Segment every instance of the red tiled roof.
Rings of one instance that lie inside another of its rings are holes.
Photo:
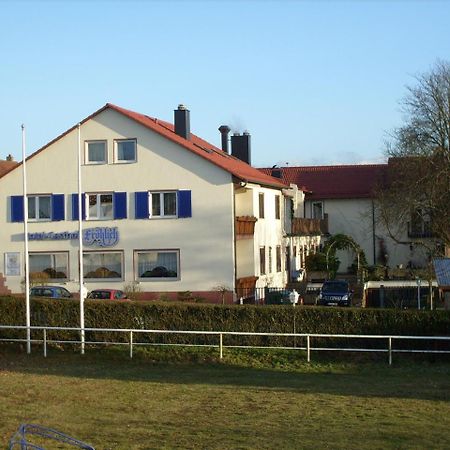
[[[148,128],[181,145],[201,157],[206,159],[240,179],[274,187],[283,188],[287,186],[279,180],[269,175],[264,173],[244,162],[224,152],[220,149],[191,133],[191,139],[187,140],[179,136],[175,133],[173,124],[135,112],[122,108],[112,104],[107,104],[106,106],[123,114]]]
[[[376,187],[383,181],[387,168],[387,164],[371,164],[369,165],[314,166],[292,167],[284,167],[275,169],[281,172],[281,180],[287,184],[293,183],[307,191],[308,199],[315,200],[323,199],[366,198],[371,198]],[[263,167],[262,172],[268,174],[272,173],[272,169]]]
[[[246,163],[224,152],[220,149],[191,133],[191,139],[187,140],[179,136],[175,133],[173,124],[108,103],[106,105],[83,120],[81,124],[91,119],[105,110],[109,108],[118,112],[151,130],[180,145],[217,166],[228,172],[239,179],[247,182],[251,182],[281,189],[287,187],[282,181],[262,172]],[[27,160],[39,153],[52,144],[73,130],[77,128],[77,124],[65,132],[28,157]]]
[[[0,161],[0,177],[1,177],[10,171],[19,164],[19,163],[15,161],[1,160]]]

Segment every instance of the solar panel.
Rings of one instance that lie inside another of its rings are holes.
[[[450,286],[450,258],[434,258],[433,261],[436,277],[439,287]]]

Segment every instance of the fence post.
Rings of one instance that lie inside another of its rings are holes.
[[[294,348],[298,347],[297,346],[296,335],[296,323],[295,310],[294,312],[293,321],[293,325],[294,341]],[[295,307],[295,302],[294,305]]]
[[[220,359],[223,359],[223,335],[221,332],[219,335],[219,347],[220,355]]]
[[[310,336],[308,335],[306,336],[307,342],[307,362],[310,362]]]
[[[130,359],[134,358],[133,357],[133,331],[130,331]]]
[[[389,365],[392,365],[392,337],[389,337],[388,347],[389,347],[388,351],[389,355]]]
[[[44,357],[47,357],[47,337],[46,328],[44,328],[43,331],[44,350]]]

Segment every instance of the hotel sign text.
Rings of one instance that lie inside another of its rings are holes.
[[[117,227],[96,227],[83,230],[83,244],[86,246],[111,247],[117,244],[119,240],[119,232]],[[65,231],[63,232],[46,232],[28,233],[28,239],[37,241],[50,240],[73,240],[78,239],[79,234],[78,231],[72,232]]]

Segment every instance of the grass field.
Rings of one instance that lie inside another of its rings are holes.
[[[177,352],[169,356],[160,350],[141,352],[131,362],[124,351],[89,351],[83,356],[71,351],[51,351],[46,359],[37,353],[26,355],[15,347],[4,347],[0,348],[0,448],[6,448],[9,439],[21,423],[35,423],[58,429],[101,449],[450,449],[450,363],[403,360],[390,368],[385,361],[365,361],[348,358],[340,363],[322,358],[320,362],[306,363],[303,356],[252,352],[242,355],[226,352],[224,362],[217,362],[214,355]]]

